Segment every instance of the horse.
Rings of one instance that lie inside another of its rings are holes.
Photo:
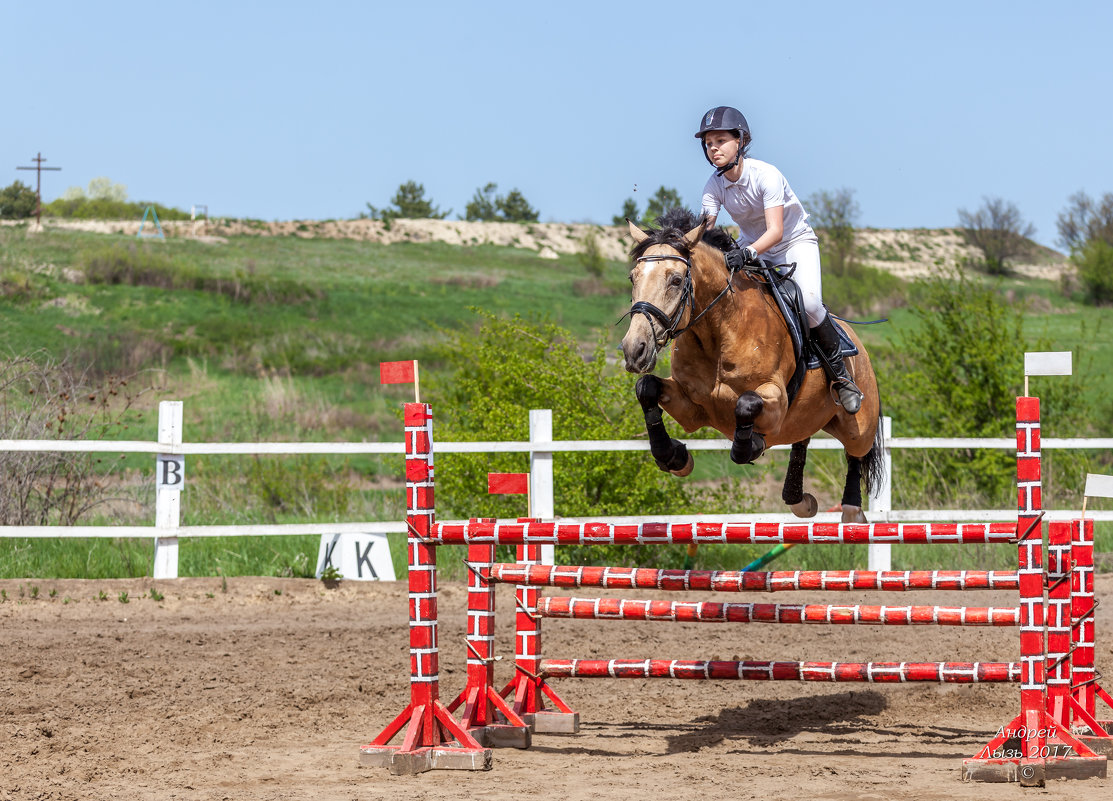
[[[810,438],[821,429],[842,442],[847,466],[842,498],[842,522],[864,522],[861,487],[863,477],[869,490],[881,481],[883,440],[879,389],[868,354],[853,329],[838,321],[859,353],[846,358],[846,367],[864,396],[857,414],[849,414],[838,404],[822,369],[808,369],[794,399],[787,394],[797,361],[786,321],[760,274],[728,269],[725,256],[736,245],[723,228],[708,228],[706,219],[677,208],[658,218],[658,229],[643,230],[630,222],[632,303],[629,326],[621,344],[627,371],[639,375],[634,392],[643,410],[652,455],[660,469],[681,477],[691,473],[695,461],[685,445],[667,434],[662,417],[662,409],[689,433],[710,426],[732,441],[730,457],[737,464],[753,463],[770,445],[792,445],[781,498],[798,518],[814,517],[819,506],[813,494],[803,492],[803,475]],[[652,375],[659,352],[671,341],[671,377]]]

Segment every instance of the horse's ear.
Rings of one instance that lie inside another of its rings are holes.
[[[702,217],[699,225],[685,234],[684,239],[689,248],[693,247],[700,242],[703,236],[707,221],[707,217]]]
[[[649,234],[642,230],[627,218],[627,220],[629,231],[635,242],[640,244],[649,238]]]

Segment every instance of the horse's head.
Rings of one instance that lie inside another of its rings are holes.
[[[629,222],[629,230],[636,244],[631,253],[633,265],[630,276],[633,287],[629,329],[622,341],[626,370],[642,375],[653,370],[659,351],[692,320],[693,298],[692,257],[705,234],[707,220],[683,209],[675,209],[658,219],[661,228],[645,231]],[[729,235],[719,228],[706,232],[710,243],[723,251],[732,244]]]

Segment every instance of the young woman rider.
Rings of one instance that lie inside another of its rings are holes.
[[[812,340],[819,345],[831,368],[831,383],[843,408],[854,415],[860,407],[862,395],[847,372],[840,351],[840,341],[836,325],[822,302],[820,255],[816,234],[807,221],[808,215],[781,172],[774,165],[748,157],[751,134],[745,117],[736,108],[721,106],[710,110],[703,116],[696,138],[701,140],[706,159],[716,169],[703,188],[702,210],[712,225],[723,207],[739,227],[741,250],[728,255],[728,261],[739,261],[745,265],[756,264],[759,254],[776,263],[797,263],[793,277],[801,288]]]

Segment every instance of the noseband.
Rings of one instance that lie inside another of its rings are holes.
[[[661,348],[689,327],[677,331],[676,327],[683,316],[686,307],[690,309],[694,308],[692,275],[690,258],[678,255],[655,255],[639,257],[635,263],[676,260],[683,262],[686,266],[685,276],[681,289],[681,296],[675,311],[671,317],[658,307],[646,301],[635,302],[619,322],[626,317],[641,314],[647,318],[657,347]],[[655,320],[662,328],[660,335],[654,324]]]
[[[733,291],[732,286],[735,270],[728,267],[728,279],[724,288],[710,303],[683,328],[676,329],[686,309],[694,312],[693,283],[690,258],[682,255],[667,255],[640,256],[634,263],[675,260],[683,262],[686,266],[685,276],[681,289],[681,296],[675,311],[671,317],[658,307],[646,301],[635,302],[627,313],[620,318],[619,323],[628,316],[642,314],[648,319],[657,349],[662,348],[696,324],[701,318],[727,294]],[[655,322],[662,328],[659,334]]]

